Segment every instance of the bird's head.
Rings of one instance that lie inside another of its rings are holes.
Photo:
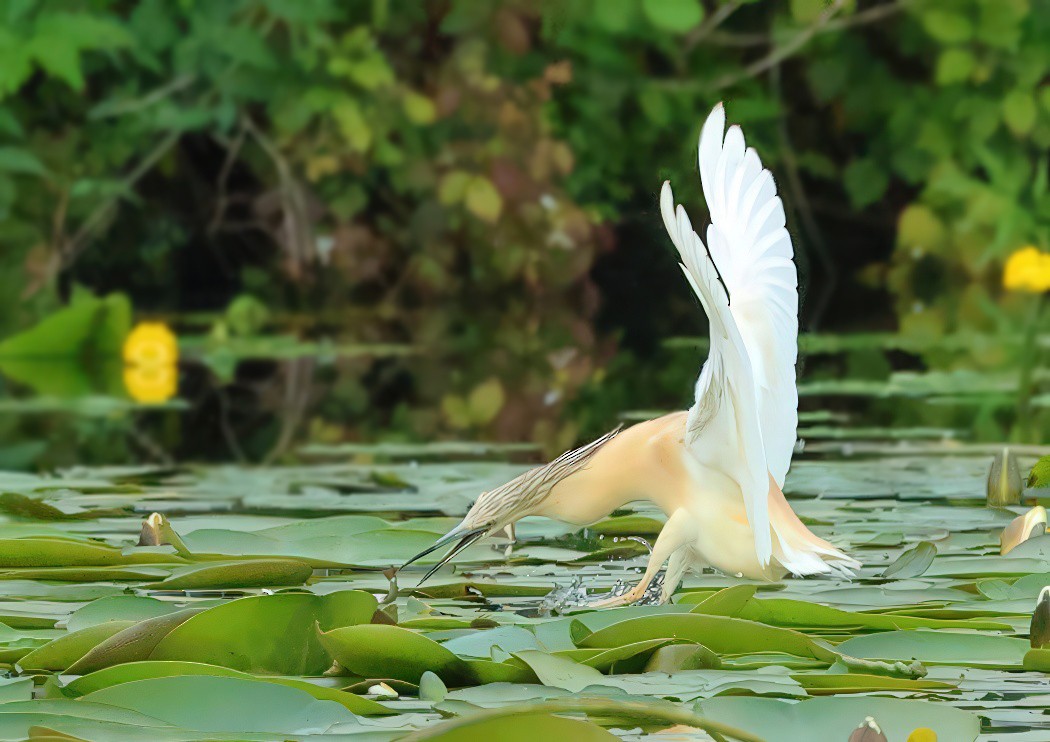
[[[459,524],[429,547],[404,563],[400,569],[449,544],[455,544],[443,558],[420,580],[420,584],[469,546],[526,516],[537,513],[556,485],[583,469],[598,450],[618,434],[621,428],[617,428],[589,444],[563,454],[549,464],[529,470],[498,488],[482,493]]]
[[[420,585],[466,548],[525,516],[530,514],[537,503],[530,498],[521,496],[520,477],[496,489],[482,493],[471,507],[462,521],[428,548],[414,556],[402,565],[401,570],[421,558],[449,544],[455,545],[430,569],[419,582]]]

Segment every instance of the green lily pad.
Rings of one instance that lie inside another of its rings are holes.
[[[184,675],[136,680],[103,688],[84,695],[80,701],[113,706],[138,712],[178,728],[206,732],[294,735],[322,734],[338,724],[356,725],[357,719],[346,707],[331,701],[319,700],[302,689],[251,679],[203,675]]]
[[[157,645],[148,659],[202,662],[254,673],[294,675],[319,675],[329,668],[331,660],[317,637],[316,624],[325,629],[369,622],[378,604],[374,597],[362,591],[341,591],[322,596],[305,593],[287,593],[241,598],[212,607],[194,616],[171,631]]]
[[[293,678],[255,676],[228,668],[201,663],[158,661],[134,661],[123,663],[90,673],[74,680],[62,688],[63,693],[71,697],[79,697],[119,684],[155,678],[194,675],[205,675],[258,680],[285,685],[305,691],[317,699],[335,701],[354,713],[361,715],[388,715],[395,712],[376,702],[350,693]]]
[[[933,561],[937,553],[936,547],[930,542],[924,540],[910,550],[906,551],[884,570],[882,577],[901,579],[917,577],[925,573]]]
[[[496,739],[502,742],[533,742],[537,739],[560,740],[572,740],[576,742],[612,742],[618,739],[615,735],[588,721],[547,714],[518,714],[474,715],[435,725],[420,733],[414,734],[414,739],[441,742],[473,742],[480,739]]]
[[[1028,648],[1028,641],[1010,637],[958,632],[919,630],[895,631],[851,638],[835,647],[839,652],[854,657],[875,659],[898,660],[914,659],[929,664],[960,665],[1019,669]]]
[[[0,568],[106,566],[136,564],[164,564],[177,563],[183,560],[172,554],[161,554],[144,550],[134,550],[127,553],[102,543],[64,537],[38,537],[0,539]]]
[[[234,589],[238,588],[292,586],[303,584],[310,578],[314,569],[304,562],[287,559],[256,559],[234,562],[215,562],[186,566],[176,570],[163,580],[147,585],[152,589],[171,590]]]
[[[469,681],[470,674],[464,661],[440,644],[424,636],[398,626],[371,624],[342,627],[319,633],[321,643],[333,659],[352,673],[367,678],[390,677],[418,684],[424,672],[431,671],[448,684],[462,684]]]
[[[67,674],[80,675],[122,663],[141,661],[149,658],[156,647],[169,633],[195,615],[199,614],[205,608],[189,608],[160,615],[137,622],[112,635],[93,647],[65,669]]]
[[[97,645],[114,635],[133,625],[133,621],[110,621],[63,635],[21,657],[18,662],[21,670],[42,670],[61,671],[73,664]]]
[[[846,740],[867,716],[876,719],[887,739],[903,740],[917,727],[931,728],[940,739],[964,742],[975,740],[981,728],[978,715],[946,705],[921,701],[871,697],[831,697],[817,698],[794,704],[767,698],[720,697],[701,701],[697,705],[697,712],[704,716],[742,729],[770,740]]]
[[[679,614],[647,616],[629,619],[594,632],[579,624],[575,636],[578,646],[608,648],[653,639],[682,639],[701,644],[720,654],[738,654],[767,650],[779,651],[829,662],[835,661],[835,653],[801,633],[742,619],[689,613]]]

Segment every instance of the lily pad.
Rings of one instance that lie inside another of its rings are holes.
[[[194,616],[171,631],[157,645],[148,659],[202,662],[254,673],[293,675],[319,675],[330,667],[331,660],[319,641],[315,625],[325,629],[369,622],[377,606],[374,596],[360,591],[343,591],[321,596],[305,593],[289,593],[241,598],[208,609]]]
[[[138,680],[106,687],[84,695],[82,701],[136,711],[178,728],[206,732],[294,735],[323,734],[339,724],[357,725],[357,718],[346,708],[338,703],[317,699],[302,689],[251,679],[201,675],[185,675]]]
[[[948,705],[892,698],[866,697],[839,697],[817,698],[795,704],[764,698],[721,697],[702,701],[697,704],[697,712],[704,716],[742,729],[770,740],[783,739],[846,740],[861,721],[870,716],[878,721],[887,739],[904,740],[917,727],[931,728],[940,739],[964,742],[975,740],[981,728],[978,715]]]
[[[895,631],[852,638],[838,645],[835,649],[844,654],[861,658],[896,660],[914,659],[929,664],[960,665],[1019,669],[1029,647],[1027,641],[1011,637],[959,632],[921,630]]]
[[[319,700],[335,701],[355,714],[364,715],[387,715],[395,712],[374,701],[349,693],[294,678],[255,676],[228,668],[200,663],[159,661],[138,661],[118,664],[83,676],[72,681],[61,689],[64,694],[73,697],[83,696],[106,688],[125,683],[163,677],[202,675],[238,678],[276,683],[303,690]]]
[[[456,685],[469,682],[470,673],[465,662],[443,646],[426,637],[397,626],[372,624],[342,627],[319,633],[321,643],[335,661],[352,673],[367,678],[390,677],[418,684],[424,672],[430,671],[447,683]]]

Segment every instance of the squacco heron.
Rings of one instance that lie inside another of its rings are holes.
[[[667,515],[641,580],[629,592],[591,605],[620,605],[638,601],[666,562],[661,599],[667,601],[689,569],[711,566],[726,574],[764,580],[778,580],[787,575],[851,575],[861,564],[810,531],[798,518],[781,492],[796,441],[798,399],[795,378],[798,326],[798,291],[791,239],[785,227],[785,214],[772,177],[753,148],[747,147],[740,126],[726,127],[724,107],[719,103],[708,116],[699,138],[699,173],[711,220],[705,242],[696,234],[682,205],[675,206],[669,182],[664,182],[659,203],[664,225],[680,256],[683,273],[710,321],[710,352],[698,376],[692,408],[612,432],[480,496],[459,525],[410,562],[448,544],[456,544],[426,577],[474,542],[502,530],[524,516],[539,515],[582,526],[595,522],[631,501],[649,500]]]

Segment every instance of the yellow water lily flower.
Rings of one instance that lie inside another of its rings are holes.
[[[177,393],[178,375],[177,367],[173,364],[158,364],[156,365],[128,365],[124,367],[123,378],[124,384],[129,396],[137,402],[144,404],[158,404],[168,401]]]
[[[144,322],[137,325],[129,334],[124,343],[122,356],[125,364],[123,378],[127,392],[135,401],[145,404],[158,404],[169,400],[176,394],[178,383],[178,345],[174,333],[163,323]]]
[[[123,358],[126,365],[174,365],[178,359],[178,349],[177,340],[174,334],[165,323],[141,322],[128,334],[123,347]]]
[[[1014,252],[1008,259],[1004,268],[1003,283],[1005,288],[1012,290],[1040,293],[1050,291],[1050,253],[1045,253],[1033,246],[1027,246]]]

